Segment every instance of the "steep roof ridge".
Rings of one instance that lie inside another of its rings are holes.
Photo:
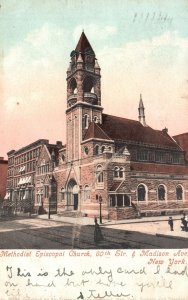
[[[75,51],[82,52],[86,49],[89,48],[94,52],[84,32],[82,32],[82,33],[75,49]]]
[[[168,147],[172,148],[175,150],[179,150],[181,149],[174,139],[171,138],[168,134],[164,134],[161,130],[156,130],[149,126],[145,127],[141,125],[139,121],[111,115],[107,114],[103,114],[103,118],[102,127],[105,132],[109,135],[111,139],[116,140],[128,140],[126,139],[137,142],[136,141],[140,140],[141,143],[144,143],[154,145],[158,145],[162,147]]]
[[[94,122],[91,122],[84,136],[84,140],[86,140],[90,138],[99,138],[104,139],[111,140],[110,138],[98,124]],[[101,133],[101,136],[98,136],[98,134],[100,135]]]
[[[88,129],[87,130],[84,135],[83,140],[86,140],[90,138],[91,135],[91,137],[94,136],[94,126],[92,121],[89,125]]]
[[[102,116],[105,117],[109,116],[110,117],[118,119],[126,120],[140,124],[140,122],[136,120],[126,118],[118,116],[107,114],[103,113]],[[148,126],[148,127],[152,128],[149,126]]]
[[[106,136],[106,139],[112,140],[111,139],[105,131],[96,123],[95,124],[96,128],[99,127],[97,128],[101,131],[104,136]]]
[[[183,149],[181,147],[173,137],[174,136],[170,136],[168,133],[168,132],[163,133],[162,129],[161,132],[159,129],[159,131],[163,136],[167,138],[171,141],[175,143],[179,148],[179,149],[183,151]]]

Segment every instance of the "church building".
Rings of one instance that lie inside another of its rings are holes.
[[[66,130],[66,144],[61,147],[52,149],[43,144],[37,161],[35,179],[35,207],[42,207],[41,211],[47,212],[52,209],[57,214],[79,214],[85,216],[98,217],[100,206],[103,218],[114,219],[132,218],[141,216],[162,215],[181,213],[188,211],[188,164],[185,158],[185,151],[168,132],[167,128],[160,130],[152,129],[146,121],[142,94],[138,102],[138,120],[133,120],[103,113],[101,94],[101,70],[94,51],[83,31],[75,49],[71,53],[71,61],[67,71],[67,89]]]

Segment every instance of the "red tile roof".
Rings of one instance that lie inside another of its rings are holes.
[[[188,166],[178,165],[157,164],[153,163],[147,163],[131,162],[131,170],[134,171],[146,172],[155,173],[174,174],[184,175],[188,175]]]
[[[82,53],[86,51],[84,50],[92,50],[90,51],[94,52],[84,32],[82,32],[82,33],[79,40],[77,45],[75,49],[75,51],[79,52],[83,52]]]
[[[179,135],[173,136],[173,137],[183,150],[187,152],[186,153],[185,157],[188,162],[188,133],[184,133]]]
[[[155,130],[150,127],[149,126],[145,127],[138,121],[128,119],[120,117],[113,116],[105,114],[103,114],[102,117],[102,125],[100,126],[103,130],[109,137],[109,138],[113,140],[130,141],[138,143],[149,144],[154,146],[167,147],[171,148],[172,149],[180,150],[180,148],[177,144],[168,134],[158,130]]]
[[[87,140],[93,138],[101,139],[110,140],[109,136],[99,127],[99,125],[94,122],[91,122],[87,131],[86,132],[85,137],[84,135],[84,140]]]

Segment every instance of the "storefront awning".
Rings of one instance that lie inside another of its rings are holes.
[[[23,185],[24,184],[31,183],[31,176],[28,176],[20,178],[19,183],[18,181],[18,185]]]
[[[24,184],[24,178],[20,178],[19,183],[18,181],[18,185],[20,185]]]
[[[29,176],[25,178],[25,183],[31,183],[31,176]]]

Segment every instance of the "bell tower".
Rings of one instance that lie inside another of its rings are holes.
[[[84,32],[83,31],[76,47],[70,54],[71,60],[67,72],[67,108],[66,112],[67,130],[67,160],[70,161],[79,159],[81,155],[81,143],[86,132],[91,122],[96,122],[101,123],[102,118],[101,95],[101,81],[100,68],[94,52]]]

